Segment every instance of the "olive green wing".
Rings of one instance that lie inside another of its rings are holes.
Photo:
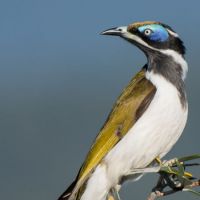
[[[96,166],[98,165],[110,150],[122,139],[148,106],[150,103],[154,95],[156,90],[154,86],[145,77],[145,69],[142,69],[130,82],[119,97],[116,102],[99,134],[95,140],[86,158],[85,162],[84,162],[77,178],[77,183],[72,193],[75,195],[79,190],[79,195],[81,191],[85,189],[82,186]]]

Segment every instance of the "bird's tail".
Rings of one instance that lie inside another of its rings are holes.
[[[71,183],[71,184],[66,190],[58,199],[59,200],[68,200],[71,195],[74,188],[76,186],[77,180],[76,180]]]

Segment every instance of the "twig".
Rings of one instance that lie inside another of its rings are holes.
[[[160,190],[153,191],[151,192],[147,199],[148,200],[155,200],[159,197],[161,197],[173,194],[177,192],[184,191],[189,191],[189,189],[200,186],[200,180],[192,182],[192,184],[187,186],[188,187],[186,187],[179,189],[177,189],[179,188],[170,190],[163,192],[158,191]],[[156,189],[158,188],[153,188]]]
[[[143,173],[159,173],[159,178],[156,185],[152,190],[147,199],[148,200],[155,200],[159,197],[161,197],[173,194],[180,191],[185,191],[190,192],[196,195],[200,196],[200,193],[192,189],[200,186],[200,179],[196,180],[196,178],[190,173],[185,171],[186,167],[200,166],[200,163],[184,163],[195,159],[200,159],[200,154],[195,154],[195,155],[183,157],[178,159],[174,159],[167,161],[163,162],[160,166],[155,166],[144,168],[133,169],[131,173],[126,176],[133,175]],[[110,196],[109,200],[120,200],[119,194],[118,193],[119,189],[117,189],[117,191],[114,187],[110,192]],[[166,190],[167,187],[171,189]]]
[[[198,153],[198,155],[194,155],[194,157],[190,156],[179,159],[177,159],[175,163],[173,165],[166,168],[166,167],[162,169],[162,166],[159,172],[160,176],[158,180],[157,184],[152,190],[147,199],[148,200],[155,200],[159,197],[167,196],[180,191],[184,191],[191,192],[199,196],[200,196],[200,193],[192,189],[195,187],[199,187],[200,185],[200,179],[198,180],[193,181],[191,180],[196,179],[191,175],[190,174],[185,172],[185,168],[188,167],[195,166],[199,166],[200,164],[198,163],[190,163],[185,164],[184,162],[188,160],[192,160],[192,158],[197,159],[200,157]],[[165,191],[166,186],[170,188],[170,190]],[[186,173],[188,176],[190,177],[186,177]]]

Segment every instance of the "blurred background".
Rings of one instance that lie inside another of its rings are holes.
[[[161,21],[171,26],[176,30],[184,41],[187,48],[187,54],[186,58],[189,64],[189,72],[187,80],[187,88],[189,103],[189,118],[187,126],[182,137],[167,157],[168,158],[199,153],[199,147],[200,135],[199,131],[200,95],[199,91],[200,85],[199,73],[200,51],[200,18],[199,9],[200,3],[196,1],[147,1],[143,0],[137,1],[128,0],[124,1],[108,0],[97,1],[87,0],[17,0],[1,0],[0,5],[0,187],[1,199],[30,200],[55,200],[66,188],[74,178],[92,142],[107,116],[116,98],[135,73],[146,63],[146,59],[140,51],[126,42],[116,37],[106,37],[98,34],[102,31],[111,27],[125,25],[136,21],[151,20]],[[122,199],[145,199],[156,181],[158,175],[147,175],[137,183],[131,183],[123,187],[121,194]],[[178,193],[165,199],[181,200],[198,198],[188,193]]]

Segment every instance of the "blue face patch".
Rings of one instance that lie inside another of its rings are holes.
[[[138,28],[139,31],[144,34],[151,40],[153,41],[162,42],[166,41],[168,39],[169,35],[167,31],[162,25],[156,24],[152,24],[148,25],[145,25]],[[150,34],[146,35],[148,34],[145,34],[145,31],[149,29],[151,31]]]

